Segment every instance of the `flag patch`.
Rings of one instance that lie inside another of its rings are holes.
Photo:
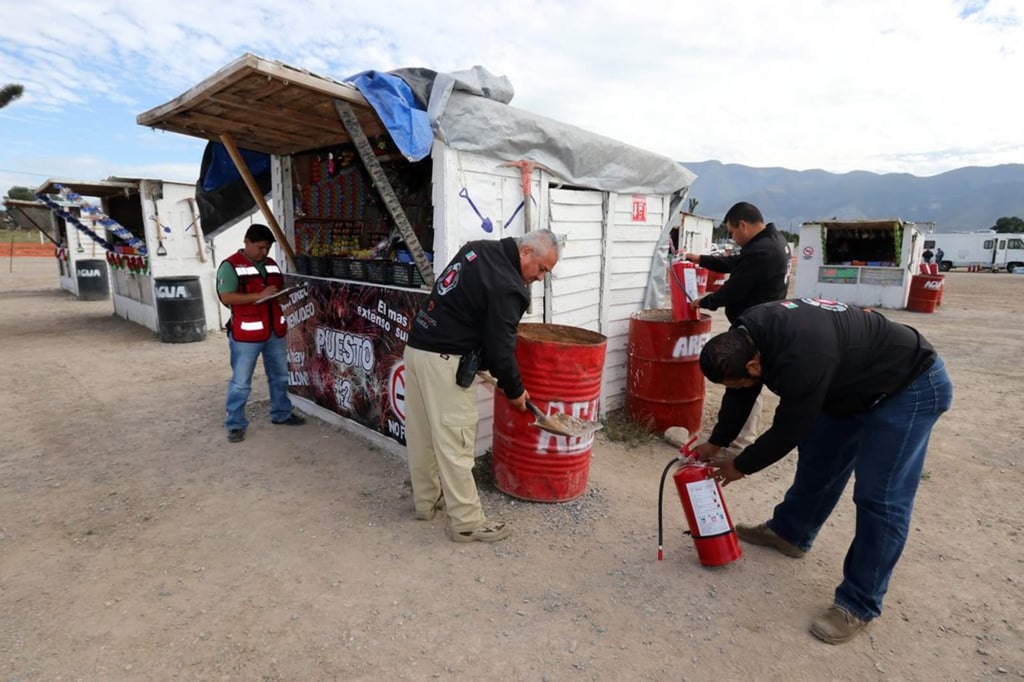
[[[470,250],[466,252],[466,259],[471,262],[475,260],[477,256],[473,250]]]

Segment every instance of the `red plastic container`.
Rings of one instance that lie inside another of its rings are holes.
[[[548,433],[531,425],[534,421],[531,412],[514,410],[501,390],[496,390],[494,401],[494,430],[492,446],[492,466],[497,489],[520,499],[543,502],[567,501],[582,495],[586,491],[594,434],[572,438]],[[523,323],[519,325],[516,354],[522,379],[533,403],[547,414],[564,413],[586,421],[597,421],[607,338],[599,333],[575,327],[547,324]]]
[[[636,312],[631,316],[628,341],[626,391],[626,411],[630,418],[639,423],[647,423],[654,429],[662,431],[672,426],[682,426],[692,433],[699,430],[705,395],[705,380],[699,366],[699,355],[711,332],[711,316],[703,313],[698,321],[675,321],[667,308]]]

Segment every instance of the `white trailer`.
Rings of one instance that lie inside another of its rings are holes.
[[[983,232],[939,234],[932,235],[930,239],[925,242],[925,246],[937,254],[938,249],[943,250],[943,256],[939,264],[939,270],[948,271],[956,267],[978,266],[996,271],[1006,270],[1012,273],[1015,267],[1024,267],[1024,234],[1001,234],[990,231]]]
[[[901,309],[906,307],[912,277],[917,271],[924,243],[923,234],[913,224],[896,219],[872,220],[821,221],[802,224],[797,255],[796,296],[836,300],[863,306]]]

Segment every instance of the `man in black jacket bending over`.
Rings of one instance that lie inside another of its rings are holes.
[[[486,519],[472,472],[478,418],[474,371],[490,371],[514,408],[525,411],[528,395],[522,383],[515,355],[518,325],[530,302],[529,283],[542,280],[558,261],[560,247],[558,239],[550,230],[535,230],[520,238],[472,241],[463,246],[439,276],[423,308],[415,316],[404,356],[406,371],[406,441],[415,515],[420,520],[432,520],[437,510],[446,510],[454,542],[494,542],[509,536],[511,529],[506,523]],[[480,364],[467,370],[465,364],[478,356]],[[464,374],[466,380],[457,384],[458,374]]]
[[[790,261],[786,241],[773,225],[766,226],[758,207],[746,202],[739,202],[730,208],[723,221],[734,242],[742,248],[740,254],[725,256],[713,256],[688,253],[686,259],[712,271],[731,273],[718,291],[710,293],[694,301],[693,307],[714,310],[724,306],[727,319],[732,324],[739,315],[752,306],[765,302],[781,300],[787,296],[787,277]],[[760,397],[751,410],[749,418],[737,435],[731,454],[753,443],[759,429],[762,404]]]
[[[764,385],[781,398],[771,427],[733,460],[720,461],[714,473],[724,485],[767,467],[797,447],[799,453],[794,481],[766,524],[736,526],[737,535],[745,542],[772,547],[789,557],[802,558],[834,508],[852,474],[855,479],[856,532],[843,564],[843,580],[835,590],[833,606],[812,621],[811,633],[828,644],[848,641],[880,614],[891,575],[904,546],[931,430],[940,415],[951,407],[952,387],[942,361],[928,342],[913,328],[889,321],[880,314],[833,301],[805,299],[761,304],[740,315],[732,329],[709,340],[700,354],[701,369],[710,381],[727,386],[718,420],[708,441],[696,447],[698,457],[711,461],[722,446],[731,443]]]

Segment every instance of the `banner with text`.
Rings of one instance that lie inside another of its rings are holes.
[[[426,297],[426,291],[392,289],[355,283],[291,276],[287,276],[287,285],[303,284],[307,286],[283,298],[282,306],[289,328],[287,339],[290,391],[405,445],[405,375],[403,354],[413,316]]]

